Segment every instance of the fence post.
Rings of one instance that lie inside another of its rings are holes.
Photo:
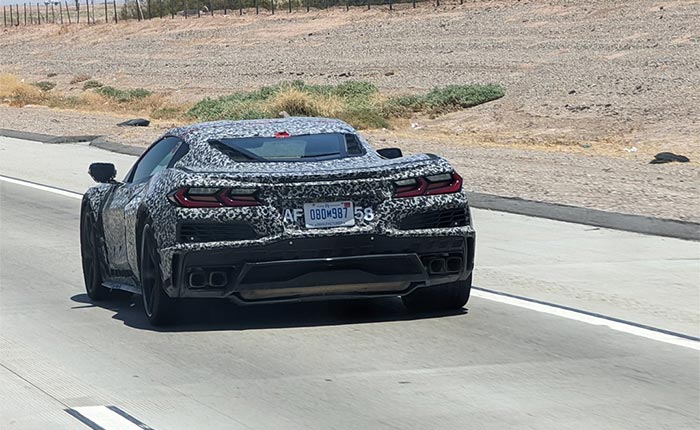
[[[256,15],[260,14],[259,13],[259,9],[258,0],[254,0],[255,7],[256,11]]]
[[[6,7],[7,6],[3,5],[3,20],[5,28],[7,26],[7,22]]]
[[[413,5],[414,10],[416,7],[416,0],[414,0],[412,1]]]
[[[23,4],[24,18],[24,25],[27,26],[27,10],[26,3]]]
[[[436,0],[436,7],[439,7],[440,5],[440,0]]]
[[[371,7],[370,0],[366,0],[367,4],[367,10],[370,10]]]
[[[118,23],[118,17],[116,4],[116,0],[113,0],[113,4],[114,20],[115,24]]]
[[[150,20],[152,17],[151,0],[147,0],[147,5],[148,19]]]
[[[227,8],[229,4],[228,5],[227,0],[225,0],[223,2],[224,10],[224,14],[226,17],[227,13]]]
[[[62,5],[59,0],[59,10],[60,24],[63,25],[62,7]]]
[[[243,8],[243,0],[238,0],[239,2],[239,16],[242,16]]]
[[[389,0],[389,10],[392,11],[393,9],[393,1],[391,0]]]
[[[185,0],[184,3],[184,16],[186,20],[188,17],[188,4],[187,0]]]
[[[17,2],[16,7],[16,14],[17,22],[16,26],[19,26],[20,24],[20,16],[19,5]]]
[[[200,9],[199,5],[197,5],[197,15],[199,19],[201,16],[201,7]]]
[[[87,22],[89,26],[90,24],[90,15],[89,0],[85,0],[87,15]]]
[[[275,4],[274,0],[270,0],[271,4],[271,8],[272,14],[273,16],[275,12]]]
[[[292,11],[292,9],[291,0],[288,0],[288,12],[291,13]]]
[[[72,23],[71,17],[67,0],[65,2],[67,16],[68,20],[68,24],[71,25]]]
[[[309,0],[304,0],[306,4],[306,11],[308,12],[310,11],[310,7]]]
[[[173,4],[173,0],[170,0],[169,5],[170,5],[170,9],[171,19],[174,19],[175,15],[175,8]]]
[[[160,19],[163,19],[163,0],[159,0],[159,15]]]
[[[41,17],[39,4],[38,2],[36,3],[37,7],[37,13],[38,25],[42,24],[41,23]]]
[[[214,15],[214,11],[213,7],[212,0],[209,0],[209,5],[210,13],[213,18]]]

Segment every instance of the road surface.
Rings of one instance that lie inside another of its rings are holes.
[[[156,430],[203,429],[355,429],[502,428],[695,429],[700,425],[700,380],[699,325],[700,243],[654,237],[488,211],[474,211],[478,240],[476,287],[572,308],[568,310],[477,290],[463,313],[412,316],[394,299],[278,305],[243,308],[228,304],[195,307],[181,325],[156,331],[148,326],[137,299],[125,295],[96,307],[84,295],[78,245],[79,195],[54,192],[6,179],[17,178],[80,193],[91,184],[86,172],[90,161],[113,161],[123,174],[134,159],[81,145],[46,145],[0,137],[0,429],[82,429],[95,422],[107,430],[151,427]],[[620,321],[611,324],[590,314],[601,314]]]

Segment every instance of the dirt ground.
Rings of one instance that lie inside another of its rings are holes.
[[[459,5],[388,11],[384,9],[282,13],[271,16],[225,16],[88,26],[51,26],[5,29],[0,34],[0,70],[35,81],[54,73],[58,91],[80,93],[80,84],[68,84],[73,77],[82,73],[110,85],[126,88],[142,87],[169,93],[175,100],[188,101],[297,78],[314,83],[335,83],[355,79],[368,80],[391,93],[411,93],[453,83],[499,83],[508,94],[501,100],[438,118],[416,117],[391,129],[366,132],[379,146],[400,146],[408,152],[434,152],[453,160],[470,190],[666,218],[700,221],[700,25],[700,1],[640,0],[623,2],[611,0],[473,1]],[[106,134],[123,143],[146,145],[171,123],[157,123],[148,130],[123,130],[113,126],[120,118],[107,114],[50,110],[37,107],[16,108],[0,107],[0,127],[53,134]],[[667,150],[691,157],[691,163],[648,165],[654,153]]]

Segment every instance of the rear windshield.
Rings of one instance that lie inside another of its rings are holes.
[[[283,133],[276,137],[257,137],[222,139],[209,141],[210,145],[220,150],[237,161],[307,161],[344,158],[363,154],[362,149],[356,136],[352,134],[346,134],[336,133],[289,136]]]

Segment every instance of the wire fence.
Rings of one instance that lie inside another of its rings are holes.
[[[129,0],[118,4],[116,0],[46,0],[35,3],[19,3],[3,6],[3,23],[5,27],[53,24],[67,25],[80,24],[116,23],[127,20],[174,19],[200,18],[206,16],[238,14],[273,14],[282,12],[309,11],[313,9],[346,8],[344,9],[382,7],[393,11],[394,5],[401,4],[416,8],[418,3],[431,3],[437,7],[441,6],[441,0],[227,0]],[[462,4],[464,0],[454,0],[450,2]]]

